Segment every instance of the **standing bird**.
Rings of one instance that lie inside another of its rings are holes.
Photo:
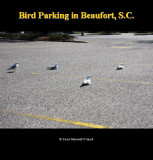
[[[15,73],[16,69],[19,65],[19,63],[16,63],[8,69],[6,70],[14,70]]]
[[[91,84],[90,75],[87,75],[86,79],[84,79],[81,86],[80,87],[84,86],[89,85]]]
[[[117,67],[117,71],[118,70],[124,69],[124,68],[123,64],[121,64]]]
[[[54,66],[47,67],[48,70],[57,70],[58,68],[58,64],[54,64],[56,65]]]

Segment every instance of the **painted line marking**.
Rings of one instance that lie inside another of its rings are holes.
[[[41,75],[38,73],[30,73],[33,75]]]
[[[95,78],[96,80],[100,80],[114,82],[120,82],[127,83],[131,83],[144,84],[153,84],[153,83],[147,82],[143,82],[131,81],[119,80],[105,79],[99,79]]]
[[[148,64],[136,63],[125,63],[121,62],[123,63],[115,63],[118,64],[123,64],[136,65],[153,65],[153,64]]]
[[[76,125],[87,127],[92,128],[102,129],[106,128],[110,129],[109,128],[111,129],[113,127],[110,127],[99,125],[88,123],[86,123],[78,121],[66,120],[67,119],[54,118],[46,116],[37,115],[24,113],[13,112],[13,111],[0,110],[0,112],[6,113],[19,115],[29,117],[40,119],[48,120],[53,121],[64,123]]]
[[[111,48],[131,48],[133,47],[125,46],[114,46]]]
[[[139,84],[149,84],[147,85],[151,84],[152,86],[153,83],[151,82],[143,82],[135,81],[121,80],[114,80],[110,79],[98,78],[91,77],[91,79],[103,81],[114,82],[128,83]],[[86,77],[75,76],[71,76],[61,75],[55,75],[53,76],[59,77],[68,78],[83,79]],[[38,73],[31,73],[34,75],[41,75]],[[126,64],[124,63],[123,63],[121,64]]]
[[[95,78],[91,77],[91,79],[103,81],[116,82],[128,83],[141,84],[153,84],[153,83],[149,82],[142,82],[134,81],[120,80],[104,79],[105,78]],[[77,78],[82,79],[86,77],[82,77],[70,76],[58,75],[54,75],[58,77],[72,78]]]

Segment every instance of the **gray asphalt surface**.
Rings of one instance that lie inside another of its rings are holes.
[[[143,36],[135,36],[129,32],[121,35],[90,35],[80,36],[76,35],[76,40],[88,41],[88,43],[54,42],[43,42],[39,41],[33,42],[26,42],[0,41],[0,128],[89,128],[87,127],[57,121],[25,116],[23,114],[29,114],[76,121],[117,128],[153,128],[153,42],[153,35]],[[91,85],[79,88],[86,75],[91,75]],[[8,73],[7,69],[16,62],[20,62],[16,73]],[[55,64],[58,63],[59,69],[55,71],[46,70],[47,67]],[[116,71],[116,66],[122,62],[126,69]],[[22,114],[15,114],[15,112]]]

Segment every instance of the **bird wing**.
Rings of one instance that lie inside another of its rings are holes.
[[[83,83],[86,84],[88,83],[86,79],[84,79]]]
[[[120,65],[116,68],[120,69],[123,69],[123,65]]]
[[[16,65],[14,65],[12,66],[7,70],[15,69],[16,67]]]
[[[88,79],[84,79],[83,83],[86,84],[90,84],[91,83],[90,79],[86,80]]]

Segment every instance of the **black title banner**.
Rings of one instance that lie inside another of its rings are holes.
[[[23,31],[21,30],[28,31],[103,31],[101,30],[108,31],[152,31],[153,27],[151,20],[152,19],[149,8],[147,11],[143,10],[139,7],[126,7],[115,8],[111,7],[101,8],[57,8],[59,7],[54,8],[50,7],[46,8],[36,7],[31,8],[22,6],[18,7],[14,7],[6,11],[6,10],[1,11],[1,20],[0,31]]]

